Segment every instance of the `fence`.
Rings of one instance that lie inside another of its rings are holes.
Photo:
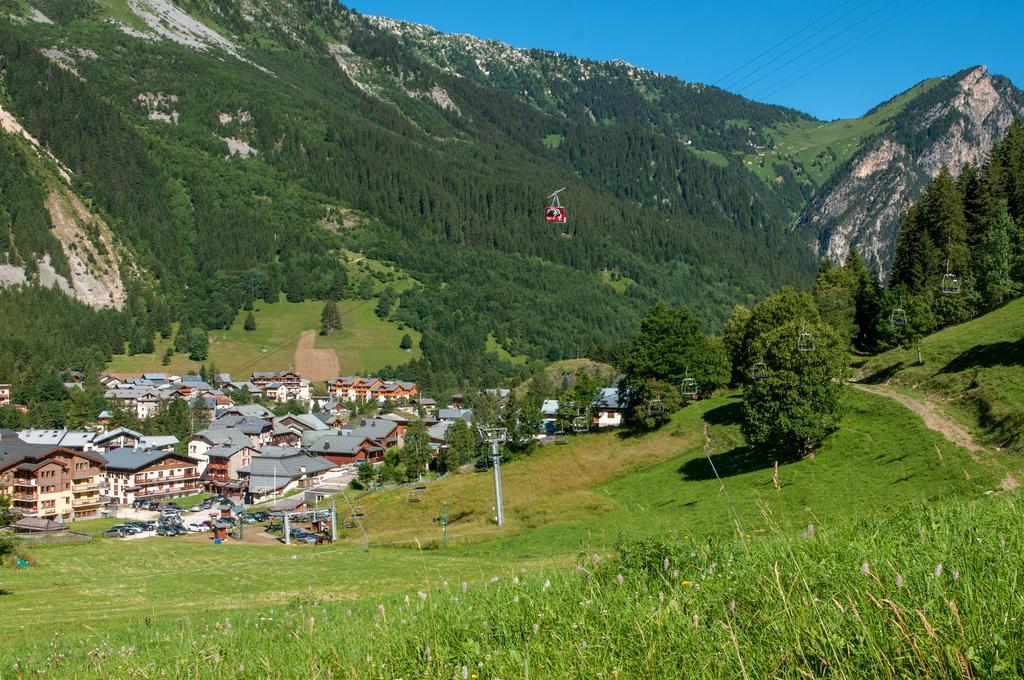
[[[14,538],[22,545],[30,546],[51,545],[56,545],[91,542],[93,535],[72,531],[65,531],[54,533],[42,533],[14,534]]]

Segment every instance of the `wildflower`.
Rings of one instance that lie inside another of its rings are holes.
[[[410,599],[408,595],[405,595],[404,600],[406,607],[409,607],[410,603]]]
[[[668,570],[670,566],[670,562],[668,557],[665,557],[663,561],[663,566],[664,570]]]
[[[952,573],[952,577],[954,581],[958,581],[960,575],[958,570],[954,569]]]
[[[620,574],[616,576],[616,579],[617,585],[621,586],[623,584],[624,578],[624,577]]]
[[[424,656],[426,661],[429,663],[431,659],[431,649],[429,645],[426,645],[424,652]]]
[[[943,572],[943,567],[942,563],[938,563],[935,567],[933,573],[936,578],[941,577],[941,576]]]
[[[468,590],[468,586],[467,582],[463,581],[461,585],[462,592],[465,594]]]
[[[694,628],[699,627],[699,617],[696,613],[693,616],[693,624]]]
[[[1005,540],[1003,536],[1001,535],[999,540],[1000,546],[1001,549],[1005,549]]]
[[[550,588],[551,584],[550,580],[547,578],[544,582],[543,586],[543,590],[545,590],[545,591]]]
[[[535,622],[532,626],[532,631],[534,636],[538,635],[539,631],[539,624]]]
[[[518,604],[520,600],[519,596],[517,595],[515,595],[513,599],[514,604]]]
[[[674,579],[678,579],[679,577],[679,570],[677,569],[672,571],[672,578]]]
[[[658,592],[659,602],[663,602],[665,596],[663,591],[660,591]]]
[[[735,600],[731,600],[729,606],[729,610],[730,614],[735,615],[736,611],[736,604]]]
[[[352,616],[352,610],[350,609],[349,608],[346,612],[346,617],[351,618]]]
[[[860,571],[861,575],[865,576],[869,575],[870,571],[868,562],[869,561],[865,560],[862,565]]]
[[[897,574],[896,577],[895,583],[897,588],[902,588],[904,585],[904,579],[901,574]]]
[[[576,566],[576,569],[577,573],[585,573],[586,571],[585,567],[581,564],[580,564]]]
[[[520,581],[518,576],[514,576],[512,582],[513,580],[513,585],[519,585]]]
[[[469,676],[469,672],[467,667],[463,666],[461,670],[461,672],[462,680],[468,680]]]
[[[682,580],[681,583],[684,587],[687,587],[692,586],[692,582],[688,580]]]
[[[496,575],[492,577],[490,581],[491,584],[495,584],[499,581],[499,577]]]
[[[601,558],[598,554],[594,554],[591,559],[591,561],[595,564],[599,563]]]
[[[424,592],[420,591],[419,590],[418,595],[420,599],[425,601],[427,598],[427,594]]]
[[[377,609],[380,616],[384,616],[385,614],[385,608],[383,604],[384,603],[379,603]]]
[[[813,537],[815,532],[813,523],[809,523],[807,529],[807,534],[809,537]]]

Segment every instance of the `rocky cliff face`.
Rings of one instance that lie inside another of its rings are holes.
[[[891,268],[899,222],[907,207],[919,198],[923,186],[946,166],[956,175],[967,164],[979,164],[1005,132],[1015,117],[1024,115],[1024,94],[1005,78],[991,75],[983,65],[959,73],[913,101],[836,173],[829,182],[817,191],[797,223],[797,229],[804,231],[819,255],[840,263],[854,247],[885,280]]]

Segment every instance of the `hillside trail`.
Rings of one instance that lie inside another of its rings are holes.
[[[941,412],[933,402],[913,398],[884,385],[872,385],[860,383],[849,383],[854,387],[863,391],[895,400],[920,416],[926,427],[938,433],[952,443],[967,450],[974,461],[1005,472],[1001,485],[1003,492],[1018,488],[1019,483],[1005,467],[989,455],[979,455],[986,453],[986,448],[974,442],[969,432],[961,425]]]
[[[295,369],[297,373],[313,381],[327,380],[339,375],[340,365],[334,349],[321,349],[315,348],[316,331],[309,330],[302,333],[296,347],[294,359]]]

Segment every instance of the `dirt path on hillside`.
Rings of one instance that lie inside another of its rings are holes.
[[[1006,467],[990,456],[978,454],[986,452],[985,448],[975,443],[970,434],[964,427],[941,412],[934,403],[904,395],[884,385],[873,385],[857,383],[850,384],[860,390],[895,400],[920,416],[928,428],[940,434],[950,442],[968,450],[974,461],[1006,473],[999,488],[1003,491],[1009,491],[1020,487],[1019,483]]]
[[[933,403],[912,398],[883,385],[875,385],[852,383],[855,388],[897,401],[916,413],[921,417],[928,428],[940,434],[951,442],[970,451],[975,460],[981,460],[974,454],[985,449],[973,441],[969,432],[962,426],[939,411]]]
[[[310,330],[302,333],[295,350],[294,361],[296,372],[312,381],[322,381],[338,376],[340,371],[338,359],[333,349],[319,349],[315,348],[316,331]]]

